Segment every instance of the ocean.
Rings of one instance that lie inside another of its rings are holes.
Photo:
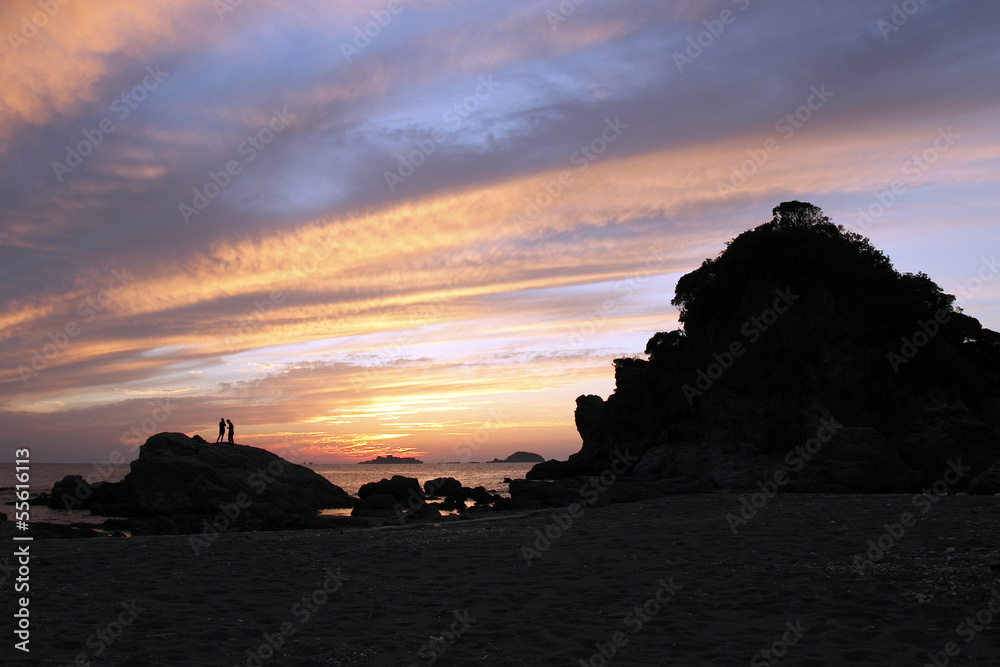
[[[365,465],[351,464],[323,464],[305,465],[354,496],[363,484],[397,475],[417,478],[421,483],[439,477],[453,477],[467,487],[484,486],[487,490],[505,496],[509,495],[508,485],[502,481],[506,478],[522,478],[534,463],[452,463],[424,464]],[[129,471],[129,465],[92,464],[32,463],[30,467],[30,492],[32,496],[50,492],[54,483],[68,475],[81,475],[90,483],[120,481]],[[62,524],[79,523],[101,524],[108,517],[92,516],[87,510],[55,510],[34,504],[31,508],[31,521]],[[14,520],[14,507],[15,463],[1,463],[0,468],[0,512],[6,513],[9,520]],[[332,510],[324,513],[343,514],[343,510]]]

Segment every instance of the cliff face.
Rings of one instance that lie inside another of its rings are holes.
[[[708,488],[750,488],[762,469],[784,469],[794,473],[788,489],[909,493],[939,480],[958,457],[969,469],[954,486],[965,487],[975,474],[1000,459],[1000,336],[952,307],[953,299],[924,275],[900,274],[865,240],[834,225],[813,206],[792,201],[775,208],[773,220],[734,239],[720,256],[679,279],[674,304],[680,307],[683,329],[654,335],[646,348],[649,360],[629,358],[615,360],[616,390],[606,401],[592,395],[577,398],[576,423],[584,445],[568,462],[540,464],[530,476],[548,478],[600,473],[617,447],[664,461],[684,450],[716,458],[719,465],[745,469],[744,478],[720,484],[718,470],[702,480]],[[807,460],[795,451],[807,444],[817,452]],[[636,468],[654,476],[649,465]]]

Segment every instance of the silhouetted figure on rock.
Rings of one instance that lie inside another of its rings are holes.
[[[220,418],[219,427],[219,433],[215,444],[221,443],[226,432],[226,421],[224,418]]]
[[[228,444],[234,444],[234,426],[231,421],[227,419],[226,422],[228,425]]]

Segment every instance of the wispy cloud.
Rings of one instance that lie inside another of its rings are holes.
[[[993,2],[929,3],[887,39],[877,24],[889,9],[859,0],[806,8],[794,3],[589,1],[553,23],[557,2],[403,2],[401,11],[378,23],[378,6],[354,2],[242,3],[223,15],[201,0],[138,4],[71,1],[32,32],[36,2],[17,0],[0,7],[0,30],[11,34],[0,51],[0,278],[0,379],[10,436],[42,447],[41,460],[87,459],[116,446],[119,431],[143,422],[153,400],[169,398],[176,407],[158,429],[209,432],[221,412],[234,417],[248,442],[319,459],[397,452],[454,460],[454,443],[489,422],[494,432],[483,458],[530,446],[559,457],[574,451],[573,397],[612,389],[611,358],[640,353],[652,332],[677,326],[670,300],[674,281],[786,198],[808,199],[847,226],[948,128],[961,137],[936,157],[866,232],[907,270],[924,270],[946,287],[959,283],[996,237],[994,224],[1000,140],[996,125],[1000,52],[990,31],[998,12]],[[736,18],[680,73],[672,57],[729,8]],[[988,326],[1000,326],[997,294],[984,288],[965,305]],[[387,187],[386,173],[420,162],[395,188]],[[365,46],[346,59],[344,51],[373,20]],[[73,152],[82,154],[69,173],[55,167]],[[290,119],[279,132],[269,125],[277,112]],[[500,407],[509,415],[500,426],[487,412]],[[207,205],[184,218],[200,192]],[[115,270],[130,277],[109,289]],[[817,104],[814,90],[832,91]]]

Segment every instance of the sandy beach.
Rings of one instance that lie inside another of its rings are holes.
[[[496,665],[912,665],[937,664],[992,665],[1000,663],[1000,498],[990,497],[778,495],[733,532],[726,515],[740,513],[740,495],[688,495],[592,509],[572,518],[563,509],[492,521],[446,523],[397,529],[223,534],[196,555],[188,536],[39,541],[31,544],[31,657],[4,647],[10,665]]]

